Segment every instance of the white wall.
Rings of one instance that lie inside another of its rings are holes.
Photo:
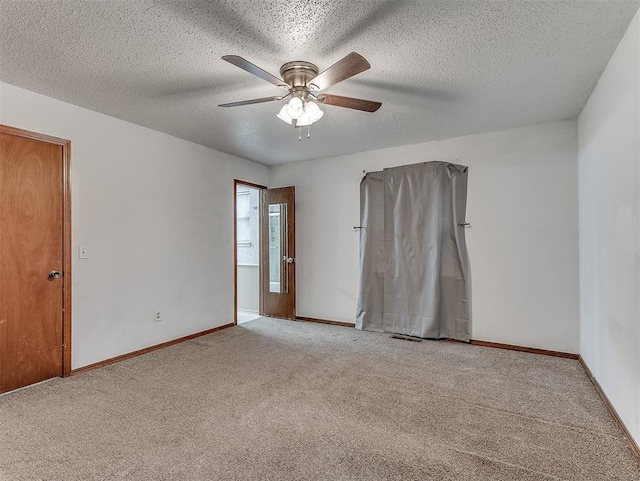
[[[271,187],[296,185],[297,313],[302,316],[354,322],[358,284],[358,235],[352,227],[359,225],[359,185],[364,170],[373,171],[387,167],[433,160],[446,160],[469,166],[468,212],[467,219],[473,225],[467,232],[472,275],[473,317],[473,338],[477,339],[577,353],[579,341],[578,261],[577,126],[576,121],[563,121],[498,132],[277,166],[271,170]]]
[[[580,353],[637,442],[640,443],[640,62],[640,20],[637,14],[614,54],[579,119],[579,189],[581,336]]]
[[[72,238],[74,255],[80,245],[88,247],[89,260],[73,259],[72,364],[75,368],[233,321],[233,178],[264,184],[268,184],[268,169],[264,166],[0,82],[0,123],[72,140]],[[161,310],[163,321],[153,323],[155,309]]]
[[[237,268],[237,301],[239,310],[250,311],[258,313],[259,309],[260,284],[259,279],[259,265],[243,265],[239,264]]]

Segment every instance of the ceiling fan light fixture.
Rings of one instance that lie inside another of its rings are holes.
[[[320,109],[316,103],[312,101],[307,101],[304,108],[303,114],[297,119],[296,126],[298,127],[302,127],[310,125],[319,120],[325,114]]]
[[[292,124],[293,120],[288,114],[287,109],[288,111],[288,103],[282,107],[280,111],[277,115],[278,118],[285,122],[289,124]]]
[[[314,101],[308,101],[305,106],[305,112],[309,117],[311,124],[321,119],[324,113]]]
[[[297,118],[296,127],[302,127],[307,126],[312,124],[313,122],[307,112],[304,112],[302,116],[298,119]]]
[[[304,114],[304,110],[303,101],[299,97],[293,96],[289,101],[287,105],[287,115],[293,119],[298,119]]]

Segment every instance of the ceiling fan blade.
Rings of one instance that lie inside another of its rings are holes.
[[[266,102],[275,101],[281,100],[285,98],[285,96],[273,96],[271,97],[267,97],[248,100],[234,102],[222,104],[219,104],[219,107],[232,107],[248,105]]]
[[[323,90],[342,81],[366,70],[370,68],[369,62],[363,57],[355,52],[352,52],[312,79],[311,84],[316,86],[319,90]]]
[[[322,94],[317,97],[319,102],[323,104],[331,105],[353,109],[369,112],[374,112],[378,110],[382,104],[379,102],[347,97],[328,94]]]
[[[284,81],[276,77],[241,57],[236,55],[224,55],[222,59],[272,84],[279,87],[289,88]]]

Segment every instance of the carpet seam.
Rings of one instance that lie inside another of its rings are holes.
[[[539,422],[546,425],[561,427],[576,432],[587,433],[616,440],[620,437],[615,434],[610,434],[605,432],[595,431],[586,427],[582,427],[577,425],[545,420],[544,418],[532,415],[519,413],[505,409],[498,408],[490,405],[482,404],[466,400],[454,395],[447,396],[432,392],[432,395],[444,401],[454,401],[473,406],[489,411],[494,411],[530,420]],[[379,377],[384,378],[384,376]]]
[[[483,455],[479,453],[470,451],[456,447],[444,444],[440,444],[450,448],[455,451],[469,455],[475,457],[491,461],[505,465],[511,467],[519,469],[526,472],[542,475],[546,477],[554,480],[563,481],[567,481],[567,478],[559,477],[555,475],[532,469],[526,467],[515,463],[511,463],[503,460],[486,455]]]
[[[592,430],[571,424],[567,424],[546,420],[537,416],[528,415],[514,412],[490,406],[486,406],[479,404],[462,400],[463,402],[489,410],[491,410],[539,422],[543,424],[560,427],[571,430],[575,432],[588,433],[613,439],[619,439],[616,435]]]

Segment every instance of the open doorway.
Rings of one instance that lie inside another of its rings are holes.
[[[295,301],[296,293],[295,270],[295,187],[291,186],[269,189],[263,186],[234,179],[234,324],[240,324],[251,321],[263,316],[295,320]]]
[[[260,259],[261,254],[260,245],[260,213],[261,191],[267,187],[236,180],[234,184],[235,228],[235,286],[236,290],[235,317],[236,324],[240,324],[254,320],[260,317]]]

